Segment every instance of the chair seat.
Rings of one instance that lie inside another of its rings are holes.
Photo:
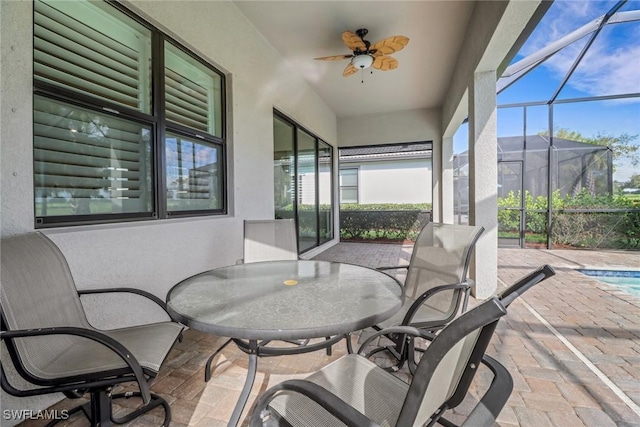
[[[113,352],[110,351],[103,345],[85,338],[73,336],[65,336],[67,345],[62,352],[53,353],[44,350],[35,355],[29,354],[24,361],[25,368],[34,376],[43,380],[49,380],[82,376],[86,378],[103,378],[106,372],[127,369],[125,362]],[[149,371],[154,375],[158,372],[161,364],[182,330],[183,326],[173,322],[163,322],[159,323],[105,331],[99,331],[114,339],[127,348],[138,361],[143,369]],[[42,348],[46,349],[46,340],[57,340],[59,336],[52,335],[47,337],[31,338],[29,340],[42,340]]]
[[[409,386],[401,380],[385,371],[363,357],[351,353],[341,358],[305,379],[325,388],[336,395],[372,420],[382,426],[395,426]],[[316,402],[298,394],[284,392],[274,399],[269,406],[294,427],[341,426],[345,425],[323,410]]]
[[[131,351],[143,368],[152,370],[155,375],[159,370],[162,363],[185,326],[174,322],[162,322],[160,323],[148,324],[108,331],[104,332],[118,341]]]

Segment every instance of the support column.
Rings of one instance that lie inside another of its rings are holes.
[[[469,180],[470,224],[482,226],[486,229],[476,245],[470,269],[470,277],[476,282],[472,292],[476,298],[484,299],[494,294],[497,286],[497,142],[496,71],[476,72],[469,88]]]
[[[438,144],[435,140],[432,146],[432,221],[436,223],[442,222],[442,195],[443,191],[442,186],[442,144]]]
[[[440,209],[441,215],[441,222],[449,224],[454,224],[454,194],[453,171],[453,137],[442,137],[441,162],[441,177],[440,175],[441,201]]]

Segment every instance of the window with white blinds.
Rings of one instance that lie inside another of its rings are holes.
[[[34,183],[36,227],[83,224],[226,213],[224,151],[224,76],[212,67],[160,31],[115,3],[84,0],[35,0],[34,5],[33,53],[34,61]]]
[[[122,106],[135,109],[147,113],[151,113],[151,31],[105,3],[81,1],[47,1],[41,0],[34,3],[34,75],[36,79],[76,91]]]
[[[170,43],[165,43],[165,104],[167,120],[187,126],[191,128],[217,136],[221,136],[222,121],[221,108],[221,77]]]
[[[34,163],[36,198],[36,215],[40,217],[56,215],[78,215],[147,212],[152,212],[151,174],[152,166],[150,144],[151,128],[81,108],[68,106],[63,103],[36,96],[34,100]]]

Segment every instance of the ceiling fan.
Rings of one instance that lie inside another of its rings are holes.
[[[388,55],[404,48],[409,42],[408,38],[400,35],[389,37],[372,44],[363,38],[367,35],[368,29],[359,29],[354,33],[346,30],[342,34],[342,39],[345,45],[354,52],[352,54],[338,55],[316,58],[314,60],[339,60],[352,58],[350,62],[343,71],[343,76],[347,77],[355,73],[359,70],[363,70],[372,67],[384,71],[392,70],[398,68],[398,61],[394,58]]]

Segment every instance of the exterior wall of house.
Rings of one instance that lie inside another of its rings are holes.
[[[400,111],[381,114],[372,114],[346,117],[338,119],[338,143],[340,147],[348,147],[411,142],[431,141],[436,148],[441,144],[442,126],[441,110],[437,108],[428,108]],[[421,185],[429,185],[429,189],[420,190],[419,194],[424,194],[428,202],[432,202],[433,185],[431,169],[432,165],[430,161],[427,177],[423,178],[419,172],[417,177]],[[385,196],[373,196],[369,198],[367,194],[367,200],[382,200],[388,198]],[[405,198],[390,195],[391,199],[386,202]],[[360,203],[379,203],[376,201],[364,202],[360,199]],[[372,183],[377,180],[375,173]]]
[[[163,298],[173,284],[200,271],[235,263],[242,255],[243,219],[273,218],[273,107],[277,108],[334,146],[337,142],[336,116],[302,78],[282,61],[280,57],[231,2],[202,1],[124,3],[137,13],[210,61],[227,74],[228,100],[228,176],[229,214],[223,216],[48,229],[44,231],[61,249],[68,261],[78,288],[139,287]],[[7,236],[34,231],[32,128],[32,1],[1,1],[0,5],[1,29],[1,170],[1,236]],[[52,402],[52,398],[14,399],[2,392],[2,409],[42,409]],[[109,305],[98,318],[106,318],[113,307]],[[115,319],[125,324],[131,316],[126,314]],[[13,421],[3,420],[2,424],[11,425]],[[334,167],[337,172],[337,153]]]
[[[358,168],[358,203],[362,204],[383,203],[432,203],[432,172],[431,159],[413,159],[408,160],[371,161],[363,162],[341,162],[341,168]]]

